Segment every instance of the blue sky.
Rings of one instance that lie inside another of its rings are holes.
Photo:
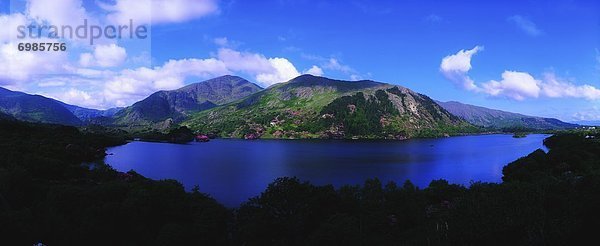
[[[136,42],[122,41],[103,44],[108,54],[122,54],[121,47],[127,54],[119,61],[94,56],[98,46],[74,45],[65,62],[76,68],[85,69],[87,73],[75,72],[69,76],[54,70],[24,79],[4,78],[2,86],[50,96],[72,103],[98,108],[127,105],[158,89],[170,89],[225,73],[237,74],[266,87],[302,73],[321,74],[328,77],[348,80],[367,79],[398,84],[443,101],[454,100],[477,105],[534,115],[554,117],[569,121],[579,119],[600,120],[600,57],[600,2],[564,0],[554,1],[416,1],[270,0],[260,1],[238,0],[178,0],[170,2],[180,6],[203,5],[193,10],[180,11],[173,15],[152,11],[151,39]],[[108,23],[111,15],[136,15],[135,11],[117,8],[130,0],[98,1],[114,8],[99,6],[97,1],[59,0],[60,4],[72,6],[100,23]],[[46,0],[11,1],[12,9],[7,11],[7,0],[2,0],[3,15],[22,13],[29,19],[45,18],[49,21],[61,19],[56,16],[42,16],[28,10],[31,1],[41,5]],[[90,54],[92,63],[81,62],[83,53]],[[443,58],[448,58],[447,67],[441,67]],[[88,76],[92,72],[105,76]],[[67,19],[76,22],[80,16]],[[155,4],[163,0],[147,0]]]

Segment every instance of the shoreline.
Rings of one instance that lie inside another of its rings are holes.
[[[283,141],[297,141],[301,140],[322,141],[349,141],[347,142],[356,141],[370,141],[393,142],[400,142],[412,140],[432,139],[456,137],[473,136],[496,135],[514,135],[515,133],[497,131],[497,132],[468,133],[454,134],[455,135],[432,137],[415,137],[403,139],[377,138],[263,138],[249,139],[229,137],[220,137],[212,138],[211,141],[219,139],[228,140],[240,140],[252,142],[258,140]],[[181,144],[185,145],[186,144],[198,142],[194,140],[187,142],[175,142],[163,140],[143,139],[136,139],[127,140],[127,143],[132,142],[141,142],[160,143]],[[556,133],[531,132],[526,135],[537,134],[552,136]]]

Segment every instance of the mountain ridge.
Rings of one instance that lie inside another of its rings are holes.
[[[526,128],[538,130],[563,129],[568,129],[577,127],[579,125],[563,122],[554,118],[547,118],[527,115],[494,109],[487,108],[479,106],[467,104],[455,101],[441,102],[437,100],[437,103],[453,114],[464,119],[472,124],[484,127],[499,128],[497,129],[508,128]]]
[[[0,111],[22,121],[36,122],[58,124],[77,126],[82,125],[82,121],[60,103],[55,100],[39,95],[33,95],[22,92],[13,91],[0,87]]]
[[[104,110],[88,108],[70,104],[58,100],[54,100],[58,103],[62,105],[74,114],[78,118],[82,121],[85,122],[89,121],[95,118],[102,117],[111,117],[124,108],[125,107],[119,107],[111,108]]]
[[[265,89],[238,76],[227,75],[191,84],[171,91],[158,91],[128,107],[103,110],[91,109],[69,104],[53,99],[10,90],[0,87],[0,112],[18,120],[79,126],[89,124],[123,127],[135,130],[139,126],[149,129],[167,129],[180,123],[202,132],[216,132],[219,125],[225,129],[221,135],[243,137],[247,134],[278,138],[283,136],[294,137],[351,137],[353,133],[364,137],[369,134],[355,127],[359,125],[372,127],[379,137],[391,138],[380,134],[387,133],[395,138],[423,135],[446,135],[457,132],[451,127],[459,125],[472,131],[465,123],[488,128],[505,129],[521,128],[539,130],[575,128],[579,125],[562,122],[557,119],[531,116],[451,101],[447,102],[434,101],[427,96],[398,85],[369,80],[347,81],[309,75],[301,75],[286,82],[275,84]],[[437,132],[436,128],[448,128],[446,132]],[[425,134],[425,128],[434,132]],[[359,117],[353,113],[358,109]],[[289,120],[300,124],[290,124]],[[397,132],[389,132],[394,127]]]
[[[114,121],[116,125],[159,125],[163,122],[168,125],[182,121],[188,114],[205,110],[240,99],[262,90],[259,86],[237,76],[226,75],[197,83],[191,84],[175,90],[165,91],[159,91],[154,93],[142,100],[137,102],[132,105],[121,110],[114,115]]]
[[[183,124],[197,131],[214,133],[226,137],[235,137],[254,138],[258,137],[279,138],[387,138],[402,139],[417,136],[441,136],[456,133],[457,129],[452,127],[474,128],[467,123],[452,115],[428,97],[401,86],[368,80],[358,81],[344,81],[309,75],[303,75],[289,81],[271,86],[240,101],[217,107],[194,115]]]

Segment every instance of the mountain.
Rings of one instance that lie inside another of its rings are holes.
[[[86,122],[99,117],[112,117],[118,112],[123,109],[122,107],[112,108],[104,110],[93,109],[81,107],[75,105],[71,105],[60,101],[55,101],[62,105],[71,112],[78,118],[82,121]]]
[[[267,138],[388,138],[401,139],[422,136],[440,136],[473,130],[474,126],[451,114],[428,97],[403,87],[384,83],[365,80],[353,82],[336,80],[308,75],[302,75],[287,82],[274,85],[239,101],[194,114],[182,124],[200,132],[216,134],[224,137]]]
[[[82,121],[60,103],[55,100],[38,95],[32,95],[21,92],[16,92],[0,87],[0,112],[10,115],[16,119],[26,121],[70,125],[81,125]]]
[[[568,129],[577,127],[579,125],[564,122],[553,118],[546,118],[530,116],[476,106],[453,101],[448,102],[436,102],[440,105],[453,114],[475,125],[479,126],[495,128],[523,128],[544,130],[551,129]]]
[[[190,114],[213,108],[217,106],[239,100],[261,90],[260,87],[240,77],[228,75],[189,85],[179,89],[170,91],[159,91],[140,101],[120,111],[114,115],[114,123],[117,125],[124,125],[128,126],[137,125],[152,125],[161,124],[161,122],[179,122],[183,120]]]
[[[576,124],[584,126],[600,126],[600,120],[581,120],[577,121],[573,121],[569,123]]]

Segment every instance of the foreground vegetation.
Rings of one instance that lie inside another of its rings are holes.
[[[0,120],[0,238],[3,245],[18,245],[42,242],[48,245],[173,245],[195,244],[218,245],[561,245],[582,244],[594,238],[594,232],[600,225],[600,135],[594,132],[574,132],[554,135],[545,141],[549,153],[539,150],[506,166],[502,184],[474,183],[468,188],[438,179],[422,190],[409,182],[383,184],[375,179],[366,181],[362,186],[346,186],[337,189],[331,186],[316,186],[290,177],[275,180],[262,194],[230,211],[196,189],[188,193],[178,182],[170,180],[156,181],[147,179],[133,172],[120,173],[101,163],[81,165],[103,157],[105,147],[124,143],[124,136],[108,129],[98,128],[79,129],[64,126],[28,124]]]
[[[78,129],[64,126],[25,124],[13,121],[0,121],[0,210],[0,245],[29,245],[39,242],[49,245],[182,245],[188,242],[203,243],[210,245],[226,244],[228,236],[229,211],[212,199],[196,190],[186,193],[182,185],[172,180],[158,181],[149,180],[133,172],[120,173],[101,163],[81,165],[104,157],[105,147],[124,143],[124,137],[116,132],[106,133],[107,129]]]

